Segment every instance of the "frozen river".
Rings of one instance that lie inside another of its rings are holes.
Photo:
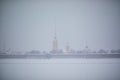
[[[120,80],[120,59],[0,59],[0,80]]]

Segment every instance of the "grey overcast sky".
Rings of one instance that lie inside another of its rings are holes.
[[[48,51],[52,49],[52,43],[54,35],[54,30],[56,24],[58,44],[59,49],[63,49],[64,50],[66,43],[69,42],[71,48],[75,49],[76,50],[80,50],[84,48],[86,44],[87,45],[93,50],[104,49],[116,49],[120,48],[120,1],[118,0],[113,0],[115,1],[109,0],[15,0],[5,0],[1,1],[0,2],[0,14],[0,21],[1,23],[0,30],[2,34],[0,39],[1,41],[1,45],[4,41],[5,42],[7,48],[11,48],[11,50],[18,51],[41,50],[40,51],[44,50]]]

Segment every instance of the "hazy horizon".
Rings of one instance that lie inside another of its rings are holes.
[[[52,45],[54,34],[54,29],[56,26],[58,44],[58,48],[64,50],[67,42],[69,42],[71,48],[75,50],[79,50],[84,49],[87,44],[89,48],[93,50],[104,49],[120,49],[120,20],[120,1],[100,1],[94,0],[90,1],[86,0],[85,1],[81,0],[81,1],[76,0],[72,1],[73,0],[67,1],[68,0],[63,1],[57,0],[58,1],[52,0],[51,1],[45,0],[36,1],[30,0],[31,1],[26,0],[22,0],[16,1],[12,0],[8,1],[7,0],[5,1],[0,1],[1,6],[0,10],[1,10],[0,20],[1,24],[0,30],[2,34],[0,39],[1,45],[4,41],[6,43],[6,47],[9,48],[14,51],[26,51],[33,50],[48,51],[52,50]]]

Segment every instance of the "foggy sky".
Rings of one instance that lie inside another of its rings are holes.
[[[98,49],[116,49],[120,48],[120,6],[120,2],[116,0],[115,1],[101,0],[103,1],[95,0],[90,0],[92,1],[84,0],[68,0],[55,0],[57,1],[51,0],[35,0],[37,1],[31,0],[18,0],[20,1],[10,0],[9,1],[5,0],[7,1],[2,1],[0,2],[1,6],[0,11],[1,15],[0,16],[1,17],[0,21],[1,23],[0,30],[2,34],[0,39],[1,43],[5,42],[7,48],[11,48],[11,50],[19,51],[38,50],[42,51],[45,50],[47,51],[52,50],[52,43],[54,35],[54,29],[56,26],[57,33],[58,45],[59,49],[63,49],[63,51],[65,47],[67,42],[69,42],[71,48],[78,50],[84,49],[84,48],[87,44],[89,48],[93,50]]]

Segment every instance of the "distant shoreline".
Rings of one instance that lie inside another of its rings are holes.
[[[7,54],[5,55],[0,55],[0,59],[10,59],[8,58],[13,59],[11,58],[15,59],[13,58],[18,59],[43,59],[56,58],[85,58],[83,59],[92,58],[120,58],[120,54],[51,54],[37,55],[33,55],[35,54],[29,55],[13,55]]]

